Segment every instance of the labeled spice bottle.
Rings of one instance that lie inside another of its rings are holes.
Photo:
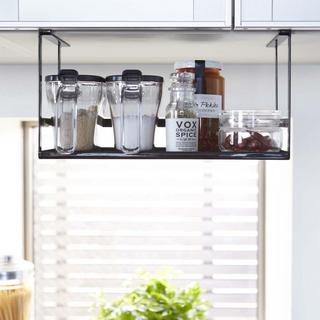
[[[16,260],[11,256],[0,256],[0,320],[29,320],[31,306],[33,287],[33,263],[23,260]]]
[[[194,73],[183,72],[181,73],[175,73],[171,74],[171,86],[169,89],[171,92],[170,102],[166,110],[166,151],[171,152],[198,152],[198,121],[196,105],[194,99]]]
[[[199,151],[219,151],[218,133],[219,131],[219,115],[224,109],[224,100],[225,82],[220,73],[222,67],[220,62],[199,60],[192,60],[188,61],[180,61],[175,63],[176,72],[190,72],[195,74],[195,98],[199,120]]]

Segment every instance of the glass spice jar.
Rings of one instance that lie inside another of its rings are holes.
[[[30,320],[30,312],[32,299],[33,285],[33,263],[23,260],[16,260],[11,256],[0,256],[0,320]]]
[[[166,109],[166,152],[198,152],[198,122],[197,111],[194,99],[194,73],[182,72],[184,73],[171,73],[170,101],[170,102]]]
[[[225,82],[220,73],[222,66],[219,62],[199,60],[191,60],[189,61],[179,61],[175,63],[176,72],[191,72],[195,74],[195,88],[196,86],[195,98],[199,120],[199,143],[198,147],[199,151],[215,152],[219,150],[218,131],[219,133],[219,115],[224,109],[224,100]]]
[[[220,116],[220,120],[219,143],[221,151],[228,152],[279,152],[282,147],[282,141],[281,118],[280,113],[277,111],[234,110],[234,111],[223,112]]]

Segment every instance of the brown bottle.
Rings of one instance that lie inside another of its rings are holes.
[[[218,137],[219,127],[219,115],[224,109],[224,79],[220,74],[221,66],[220,62],[199,60],[192,60],[190,61],[180,61],[175,63],[175,68],[177,72],[191,72],[195,73],[195,84],[196,88],[195,97],[198,111],[199,123],[200,127],[199,134],[199,146],[198,144],[199,151],[208,151],[210,152],[219,151]]]

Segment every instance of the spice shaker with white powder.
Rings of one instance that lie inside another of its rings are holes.
[[[125,153],[129,154],[133,154],[152,150],[154,141],[154,137],[157,115],[162,95],[163,78],[155,75],[143,75],[140,70],[124,70],[122,75],[114,75],[106,77],[106,89],[107,97],[111,112],[115,141],[115,148]]]
[[[94,146],[94,135],[98,108],[102,102],[103,96],[104,78],[92,75],[79,75],[77,71],[64,69],[60,71],[59,75],[52,75],[46,76],[46,90],[48,99],[52,107],[54,115],[55,148],[59,153],[66,154],[70,154],[74,152],[79,152],[90,151]]]

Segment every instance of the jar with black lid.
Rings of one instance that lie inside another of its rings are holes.
[[[196,86],[195,98],[199,120],[199,143],[198,147],[199,151],[215,152],[219,150],[219,141],[218,137],[219,129],[219,115],[224,109],[224,100],[225,82],[220,73],[222,66],[219,62],[214,61],[196,60],[190,60],[188,61],[179,61],[175,63],[176,72],[191,72],[195,73],[195,88]]]
[[[80,75],[76,70],[70,69],[61,69],[58,75],[49,75],[45,77],[46,85],[46,90],[48,101],[52,108],[54,116],[54,129],[55,149],[62,154],[71,154],[75,152],[83,152],[92,150],[94,146],[94,136],[98,110],[102,104],[103,100],[103,93],[105,85],[105,78],[93,75]]]

